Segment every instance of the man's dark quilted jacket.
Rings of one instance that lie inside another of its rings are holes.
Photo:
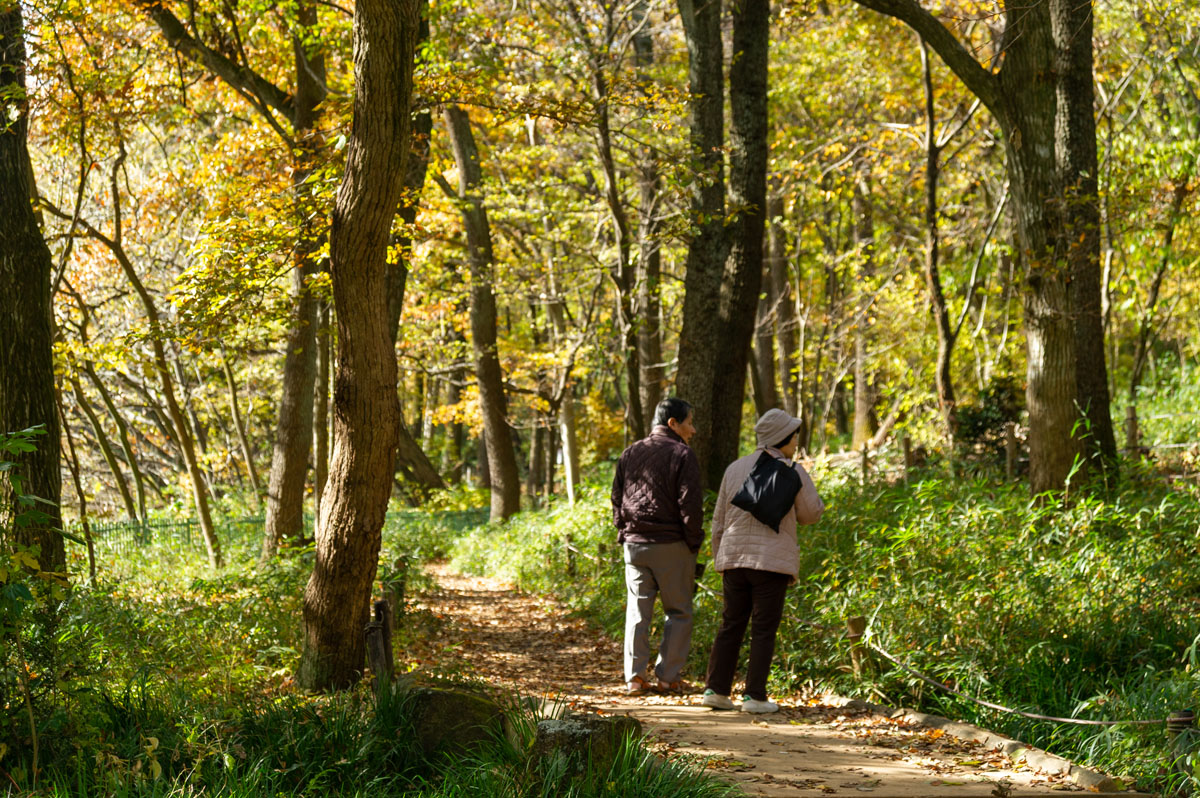
[[[623,453],[617,466],[612,489],[612,504],[619,542],[648,543],[666,543],[681,540],[695,553],[703,541],[703,499],[698,461],[692,449],[669,426],[655,426],[650,436],[631,445]]]

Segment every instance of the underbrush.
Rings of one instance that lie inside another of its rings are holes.
[[[1163,725],[1073,726],[995,712],[935,688],[876,654],[868,656],[865,672],[855,677],[844,631],[846,618],[861,616],[869,621],[866,641],[937,682],[985,700],[1038,714],[1098,720],[1155,720],[1200,703],[1200,575],[1192,566],[1200,546],[1200,496],[1194,487],[1170,486],[1153,472],[1128,463],[1121,486],[1106,495],[1077,491],[1067,502],[1051,497],[1030,498],[1025,485],[1005,483],[994,474],[968,477],[929,470],[909,485],[869,482],[818,467],[814,476],[828,507],[824,519],[803,532],[801,579],[790,591],[772,674],[772,690],[783,692],[815,687],[931,711],[979,724],[1157,790],[1200,786],[1195,754],[1170,747]],[[557,505],[463,539],[453,551],[456,566],[503,576],[530,590],[553,592],[617,637],[623,632],[624,584],[605,484],[588,487],[577,506]],[[720,614],[719,574],[707,573],[698,597],[689,672],[700,679]],[[568,545],[579,550],[569,571]]]
[[[181,545],[178,538],[152,540],[122,552],[120,569],[103,569],[90,584],[79,573],[87,566],[74,550],[75,589],[45,618],[29,618],[23,639],[45,641],[36,660],[21,665],[29,672],[32,701],[28,706],[10,684],[0,684],[0,779],[2,794],[147,796],[406,795],[436,798],[465,795],[532,796],[718,796],[731,791],[684,761],[661,762],[634,740],[607,772],[536,762],[528,755],[537,721],[521,701],[507,701],[518,739],[499,737],[467,758],[424,753],[414,729],[412,706],[403,693],[378,705],[364,687],[333,695],[304,695],[290,681],[302,646],[302,597],[314,557],[311,546],[294,547],[266,563],[259,563],[260,535],[224,540],[228,567],[217,573],[207,567],[200,547]],[[404,598],[429,585],[418,563],[445,556],[452,545],[485,519],[487,512],[443,496],[436,511],[397,510],[389,514],[383,537],[379,576]],[[440,623],[432,612],[401,606],[395,641],[401,653]],[[410,673],[416,683],[437,683],[448,674]]]

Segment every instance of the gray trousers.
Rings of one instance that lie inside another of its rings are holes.
[[[681,540],[673,543],[650,544],[624,543],[624,554],[627,594],[627,604],[624,647],[625,681],[631,681],[635,675],[644,675],[649,664],[650,650],[649,631],[654,612],[655,597],[660,595],[666,618],[654,672],[658,679],[667,682],[676,682],[687,660],[691,639],[693,586],[696,557]]]

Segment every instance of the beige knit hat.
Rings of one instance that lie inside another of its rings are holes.
[[[785,441],[801,427],[802,423],[800,419],[791,416],[783,410],[774,408],[769,410],[761,416],[755,425],[755,429],[757,445],[761,448],[777,445]]]

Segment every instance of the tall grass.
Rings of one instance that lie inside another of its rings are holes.
[[[1067,502],[1046,496],[1031,500],[1024,485],[1007,484],[994,473],[968,476],[932,469],[910,483],[869,482],[818,467],[814,476],[828,507],[823,521],[803,534],[801,578],[789,593],[772,676],[772,689],[784,692],[807,684],[933,711],[971,721],[1112,771],[1148,788],[1191,778],[1178,772],[1162,726],[1074,727],[1000,714],[942,692],[877,657],[862,678],[849,674],[850,650],[841,633],[848,616],[869,618],[869,641],[937,680],[989,701],[1052,716],[1113,720],[1154,719],[1200,703],[1200,683],[1196,676],[1200,628],[1200,573],[1193,567],[1200,538],[1200,496],[1194,486],[1171,485],[1143,466],[1127,463],[1122,484],[1107,494],[1078,491]],[[623,572],[614,547],[601,563],[575,555],[575,575],[567,579],[567,541],[591,555],[615,539],[604,483],[585,489],[581,503],[521,516],[498,528],[481,529],[454,547],[454,562],[461,567],[505,576],[530,589],[553,591],[616,636],[621,633],[624,604]],[[720,614],[720,601],[703,588],[698,596],[690,671],[700,675]],[[719,589],[719,575],[707,574],[705,587]]]
[[[519,739],[498,738],[467,756],[446,757],[424,751],[415,730],[413,705],[403,693],[378,703],[362,687],[345,693],[309,697],[290,684],[301,643],[301,600],[313,559],[312,548],[296,548],[265,564],[258,561],[258,537],[247,534],[244,545],[227,545],[230,566],[218,574],[205,565],[202,551],[181,546],[177,537],[149,542],[127,552],[118,577],[104,569],[95,584],[78,581],[52,624],[55,646],[48,669],[32,674],[39,748],[38,773],[33,771],[28,720],[4,684],[0,691],[0,776],[7,794],[136,796],[243,796],[288,795],[449,797],[458,795],[711,796],[728,794],[728,789],[689,765],[659,762],[634,740],[607,774],[586,768],[563,774],[529,756],[536,721],[525,704],[512,699],[504,705]],[[442,497],[439,511],[393,511],[385,527],[380,572],[385,581],[403,578],[410,595],[423,584],[419,562],[442,555],[487,515],[459,497]],[[411,608],[396,639],[416,637],[429,625]],[[438,682],[437,674],[415,674],[418,682]]]

